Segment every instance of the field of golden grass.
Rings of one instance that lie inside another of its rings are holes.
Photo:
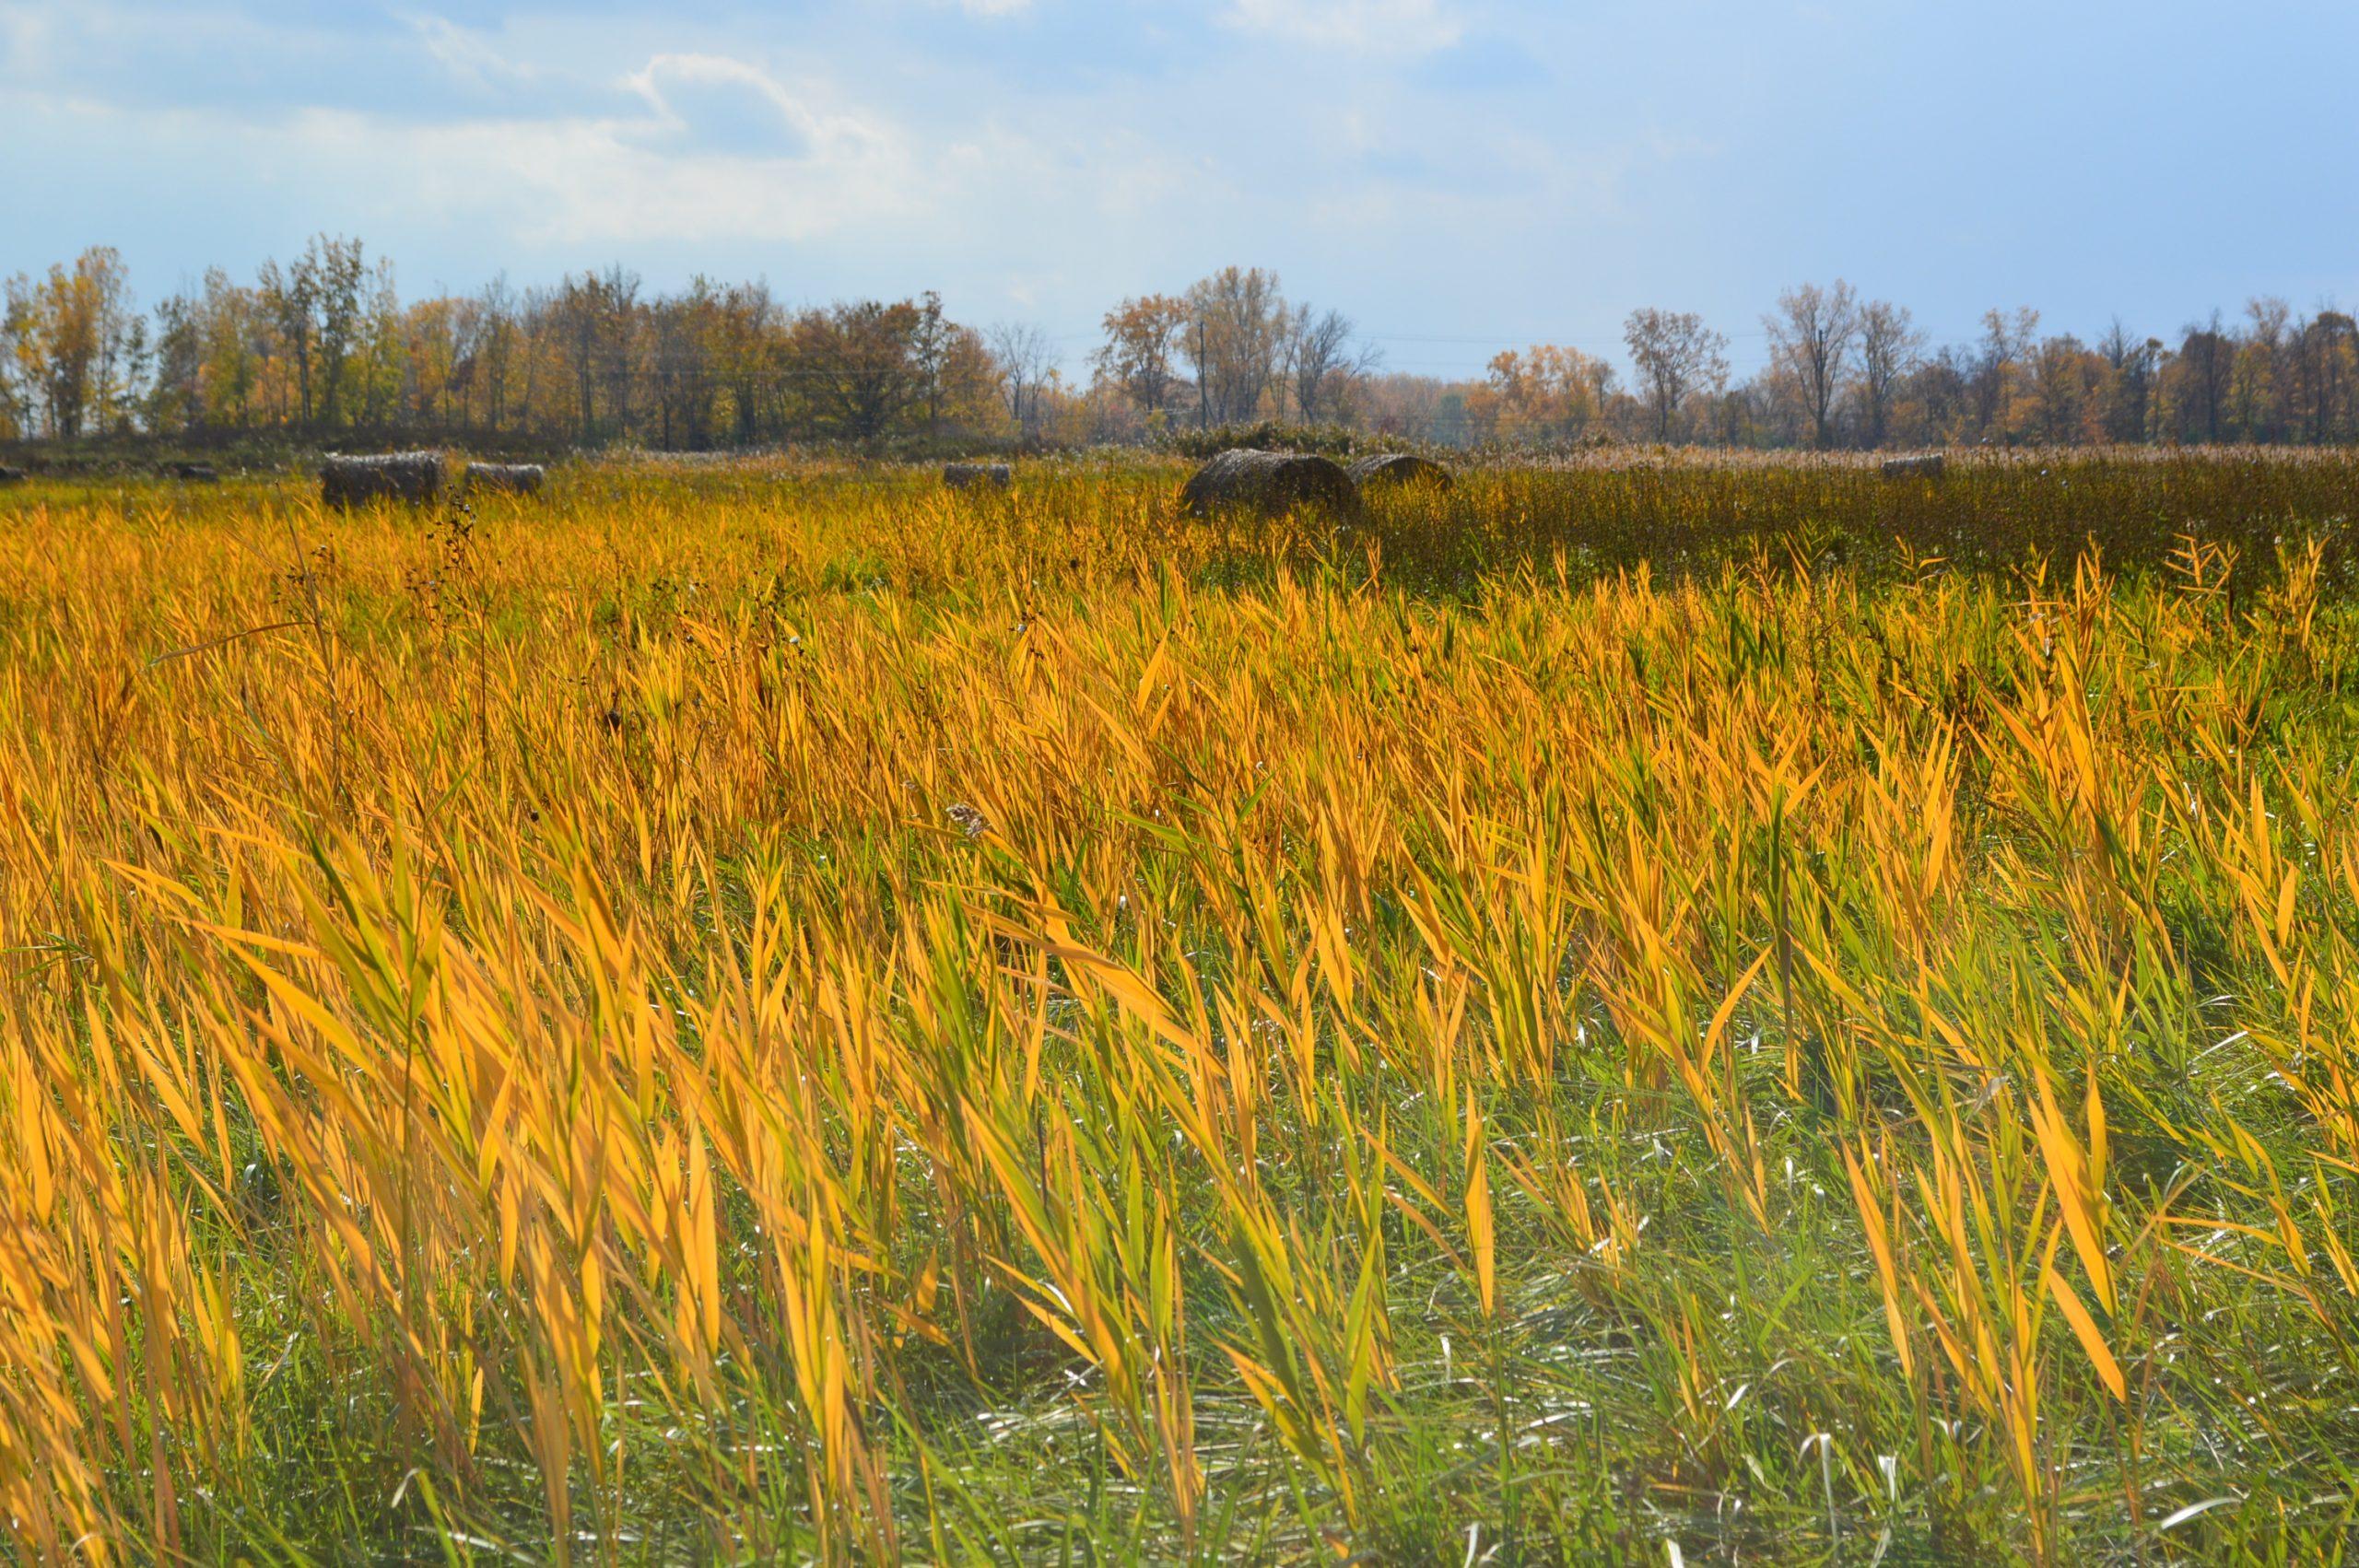
[[[294,484],[24,486],[0,497],[0,1552],[39,1561],[1866,1562],[2329,1561],[2359,1515],[2359,626],[2343,547],[2359,462],[2226,454],[1960,462],[1937,485],[1839,464],[1645,464],[1489,474],[1338,523],[1181,521],[1163,467],[1039,467],[1009,497],[945,496],[923,474],[808,464],[576,465],[546,503],[323,515]]]

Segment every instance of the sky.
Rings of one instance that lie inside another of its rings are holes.
[[[774,0],[759,5],[565,0],[323,4],[281,0],[0,0],[0,275],[44,268],[94,243],[117,247],[148,303],[221,264],[241,278],[318,232],[355,235],[394,261],[405,297],[624,263],[653,287],[758,276],[791,303],[939,291],[957,320],[1038,324],[1077,366],[1110,304],[1235,263],[1274,269],[1291,298],[1342,309],[1399,371],[1473,374],[1500,346],[1550,341],[1620,357],[1620,321],[1640,305],[1697,311],[1728,334],[1740,370],[1762,354],[1761,315],[1787,285],[1836,278],[1908,306],[1938,342],[1966,339],[1988,307],[2035,305],[2050,331],[2162,333],[2263,293],[2306,307],[2359,300],[2359,5],[2353,0]]]

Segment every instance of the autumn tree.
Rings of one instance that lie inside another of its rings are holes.
[[[599,392],[604,391],[606,406],[615,412],[616,428],[629,427],[632,387],[638,369],[635,354],[640,337],[639,275],[616,264],[602,274],[568,275],[561,283],[552,306],[561,333],[561,347],[576,396],[578,439],[593,440],[598,428]]]
[[[1038,435],[1041,425],[1041,393],[1053,371],[1053,347],[1045,331],[1035,324],[1002,323],[991,328],[985,338],[998,369],[1000,384],[1009,415],[1019,432],[1028,437]]]
[[[148,428],[160,431],[182,431],[200,427],[204,423],[205,408],[202,325],[199,302],[182,293],[165,298],[156,309],[157,328],[149,383],[143,403]]]
[[[298,423],[308,429],[313,418],[311,374],[315,339],[314,315],[319,282],[309,254],[293,260],[283,269],[274,261],[266,259],[257,271],[258,297],[276,340],[293,369]]]
[[[269,335],[259,317],[253,291],[240,287],[221,267],[208,268],[198,289],[169,297],[157,307],[151,380],[141,404],[150,429],[182,431],[242,427],[254,417],[253,402],[270,355]]]
[[[895,303],[863,301],[807,311],[797,317],[788,337],[802,392],[819,428],[860,440],[871,440],[883,435],[922,397],[927,385],[914,349],[924,314],[917,303],[906,300]]]
[[[1468,408],[1470,400],[1481,396],[1484,383],[1455,380],[1434,375],[1395,371],[1367,376],[1356,392],[1354,413],[1359,427],[1378,434],[1398,437],[1414,437],[1452,445],[1464,445],[1478,438],[1476,424]]]
[[[1277,379],[1290,317],[1275,274],[1230,266],[1191,286],[1186,297],[1189,321],[1181,338],[1181,353],[1191,366],[1197,385],[1200,426],[1250,420],[1260,415],[1265,397]]]
[[[145,321],[133,310],[127,275],[116,251],[93,246],[69,268],[58,263],[41,280],[21,275],[6,284],[4,319],[11,371],[22,390],[15,401],[34,415],[46,435],[67,441],[128,423],[144,374],[147,342]]]
[[[350,397],[356,423],[374,429],[418,415],[423,406],[417,389],[410,385],[410,340],[390,260],[381,258],[369,275],[361,314],[361,329],[352,356]]]
[[[1858,368],[1852,394],[1859,409],[1863,443],[1872,449],[1884,446],[1889,435],[1895,401],[1905,378],[1915,369],[1924,350],[1925,335],[1915,328],[1910,311],[1884,300],[1871,300],[1858,307]]]
[[[1490,361],[1485,380],[1467,392],[1465,404],[1469,417],[1485,437],[1508,441],[1555,440],[1577,438],[1600,425],[1605,416],[1615,380],[1612,366],[1576,348],[1542,344],[1523,351],[1505,350]]]
[[[332,430],[345,421],[348,392],[348,370],[363,334],[366,263],[360,240],[315,237],[304,258],[314,280],[311,293],[321,423]]]
[[[1971,373],[1977,433],[1984,440],[2011,440],[2026,361],[2035,347],[2039,312],[2025,306],[2010,313],[1995,308],[1985,312],[1978,355]]]
[[[2024,407],[2026,428],[2036,440],[2051,445],[2069,445],[2098,440],[2103,435],[2104,391],[2108,372],[2105,359],[2070,333],[2051,337],[2039,344],[2029,358]]]
[[[2096,347],[2107,369],[2102,425],[2106,440],[2131,445],[2147,439],[2158,371],[2163,358],[2163,345],[2157,338],[2136,338],[2117,316]]]
[[[12,283],[0,289],[0,440],[23,440],[30,432],[34,415],[31,389],[34,384],[32,355],[26,351],[22,339],[30,323],[18,302],[18,285]]]
[[[1283,353],[1297,417],[1306,423],[1341,415],[1344,397],[1351,383],[1373,368],[1379,359],[1373,347],[1355,345],[1353,322],[1332,308],[1320,312],[1304,305],[1294,310],[1286,325]]]
[[[469,350],[457,376],[472,408],[481,406],[485,422],[495,431],[507,427],[511,378],[519,355],[519,303],[503,273],[486,285],[471,300]]]
[[[399,378],[391,392],[395,406],[391,416],[397,421],[404,415],[443,427],[453,422],[453,378],[461,357],[465,301],[447,296],[417,301],[405,308],[389,299],[399,352]]]
[[[714,297],[708,351],[711,357],[711,371],[726,407],[726,418],[739,445],[751,445],[762,437],[766,417],[774,432],[783,431],[792,404],[786,372],[795,329],[763,282],[757,282],[729,286]]]
[[[1809,283],[1781,293],[1775,311],[1762,318],[1767,334],[1772,373],[1781,392],[1792,400],[1809,427],[1812,447],[1825,451],[1831,443],[1835,404],[1847,378],[1860,328],[1860,310],[1852,287],[1839,278],[1829,289]]]
[[[2189,324],[2166,372],[2165,385],[2179,436],[2187,439],[2212,443],[2222,439],[2237,348],[2218,310],[2214,310],[2206,323]]]
[[[2232,367],[2229,398],[2233,428],[2239,439],[2263,442],[2282,441],[2286,427],[2282,366],[2290,330],[2291,310],[2285,300],[2271,296],[2251,299],[2247,305],[2247,328],[2237,345]]]
[[[931,373],[929,395],[936,411],[931,428],[974,432],[989,425],[999,379],[999,369],[980,332],[964,324],[944,322],[938,363]]]
[[[719,388],[713,374],[719,334],[718,290],[699,274],[682,295],[656,300],[649,309],[649,361],[661,448],[701,450],[710,444]]]
[[[1892,439],[1901,444],[1937,444],[1964,442],[1976,439],[1978,430],[1975,389],[1978,373],[1979,353],[1969,345],[1947,345],[1919,357],[1914,368],[1904,376],[1892,410]]]
[[[2354,428],[2353,391],[2359,387],[2359,327],[2349,313],[2327,308],[2296,327],[2289,348],[2301,415],[2303,438],[2314,443],[2351,439],[2359,430]]]
[[[1104,341],[1091,355],[1092,370],[1099,380],[1112,384],[1149,420],[1165,411],[1180,380],[1178,368],[1182,336],[1192,320],[1186,301],[1169,295],[1153,294],[1123,299],[1103,318]]]
[[[911,351],[923,388],[921,398],[928,432],[939,431],[942,423],[944,397],[944,369],[957,328],[945,318],[939,292],[928,290],[916,300],[920,317],[910,338]]]
[[[1674,425],[1690,397],[1699,392],[1717,392],[1728,379],[1727,337],[1705,325],[1700,316],[1691,312],[1670,312],[1647,307],[1633,312],[1625,319],[1625,336],[1642,398],[1651,415],[1655,439],[1669,442]]]

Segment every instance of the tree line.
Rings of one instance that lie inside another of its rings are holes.
[[[1727,336],[1693,313],[1644,308],[1624,322],[1625,366],[1577,347],[1547,343],[1499,352],[1481,378],[1454,380],[1385,372],[1379,354],[1342,311],[1288,299],[1270,271],[1230,266],[1177,292],[1126,298],[1106,312],[1084,375],[1069,378],[1047,333],[1021,322],[979,328],[948,319],[937,296],[792,307],[760,283],[695,282],[665,294],[620,266],[518,290],[500,278],[474,292],[403,300],[391,264],[350,239],[320,236],[287,263],[265,260],[244,283],[220,269],[143,311],[118,253],[103,248],[6,285],[0,317],[0,439],[66,442],[126,435],[210,440],[264,434],[323,441],[441,438],[695,450],[805,441],[1123,442],[1271,420],[1464,445],[1551,446],[1638,441],[1820,449],[1987,443],[2352,442],[2359,439],[2359,333],[2349,312],[2256,298],[2233,321],[2215,311],[2166,338],[2114,325],[2095,341],[2042,332],[2034,310],[1990,310],[1973,341],[1933,346],[1906,309],[1837,283],[1789,288],[1761,322],[1768,354],[1757,374],[1731,377]]]
[[[1787,289],[1762,322],[1769,354],[1761,372],[1739,381],[1730,378],[1726,338],[1692,314],[1639,310],[1625,322],[1632,374],[1625,391],[1614,366],[1574,349],[1545,345],[1498,355],[1479,386],[1431,392],[1436,415],[1461,423],[1470,439],[1514,442],[1635,437],[1753,448],[1865,448],[1973,444],[2072,445],[2238,442],[2326,445],[2359,441],[2359,332],[2351,314],[2330,307],[2297,315],[2282,298],[2255,298],[2234,323],[2216,310],[2169,338],[2134,333],[2117,319],[2094,344],[2069,333],[2041,335],[2036,310],[1989,310],[1974,341],[1932,348],[1905,307],[1866,298],[1840,281]]]
[[[675,294],[654,294],[619,266],[518,291],[500,279],[474,293],[402,301],[389,263],[369,259],[360,241],[321,236],[287,265],[265,261],[247,284],[217,268],[146,315],[134,308],[119,255],[96,248],[43,277],[9,280],[0,326],[0,436],[60,440],[137,432],[182,438],[275,432],[318,439],[428,433],[588,446],[625,440],[687,451],[828,439],[866,441],[920,429],[962,434],[993,427],[1003,377],[981,333],[947,319],[937,296],[789,310],[760,283],[721,285],[700,278]]]

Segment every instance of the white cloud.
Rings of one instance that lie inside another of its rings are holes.
[[[653,53],[635,67],[563,90],[427,117],[339,104],[261,109],[217,104],[157,104],[35,89],[16,100],[60,146],[78,146],[122,173],[126,190],[145,189],[135,147],[170,148],[178,164],[248,171],[238,192],[264,212],[283,205],[305,227],[351,224],[400,260],[405,235],[469,234],[484,273],[519,254],[581,258],[615,246],[634,253],[698,256],[744,244],[848,246],[886,254],[957,236],[968,265],[996,267],[1038,258],[1045,233],[1097,234],[1096,223],[1138,224],[1163,198],[1203,199],[1205,181],[1175,167],[1152,141],[1118,128],[1086,143],[990,116],[944,135],[864,103],[844,103],[826,79],[782,80],[748,60],[700,53]],[[451,47],[441,64],[466,77],[498,79],[524,68],[473,34],[418,26],[428,41]],[[126,208],[145,202],[120,193],[104,205]]]
[[[1238,30],[1364,53],[1412,55],[1427,53],[1454,45],[1463,34],[1463,26],[1439,0],[1233,0],[1220,21]]]
[[[532,65],[509,59],[481,32],[429,13],[397,13],[412,29],[428,57],[452,76],[470,86],[484,88],[533,79],[537,74]]]
[[[920,164],[908,135],[884,121],[813,105],[751,66],[710,57],[655,56],[594,109],[417,118],[359,108],[312,106],[259,112],[217,105],[149,105],[37,90],[14,96],[13,106],[61,144],[118,150],[110,165],[139,183],[135,148],[168,149],[171,164],[244,170],[241,195],[276,190],[306,226],[346,222],[345,196],[367,192],[362,230],[398,255],[404,230],[460,228],[529,246],[567,249],[672,240],[692,245],[734,240],[797,242],[895,226],[942,189],[937,169]],[[766,116],[776,133],[765,139],[746,127]],[[507,247],[495,240],[485,250],[495,264]]]
[[[853,114],[823,114],[758,67],[740,60],[707,54],[661,53],[624,80],[652,110],[660,129],[686,145],[737,157],[781,156],[835,161],[859,158],[890,139],[880,128]]]
[[[723,240],[800,241],[899,216],[921,180],[899,135],[866,120],[816,111],[752,67],[713,59],[666,55],[630,78],[651,105],[647,116],[465,120],[417,125],[390,125],[378,117],[317,109],[299,116],[299,135],[311,157],[347,176],[364,169],[423,210],[448,212],[494,199],[503,219],[528,243],[577,245],[664,239],[693,243]],[[742,111],[746,100],[775,118],[778,135],[766,141]],[[716,89],[744,100],[712,112]]]
[[[1030,8],[1033,0],[957,0],[959,9],[970,16],[988,18],[1012,17],[1025,12]]]
[[[44,45],[49,29],[47,18],[29,6],[0,4],[0,70],[31,78],[46,63]]]

